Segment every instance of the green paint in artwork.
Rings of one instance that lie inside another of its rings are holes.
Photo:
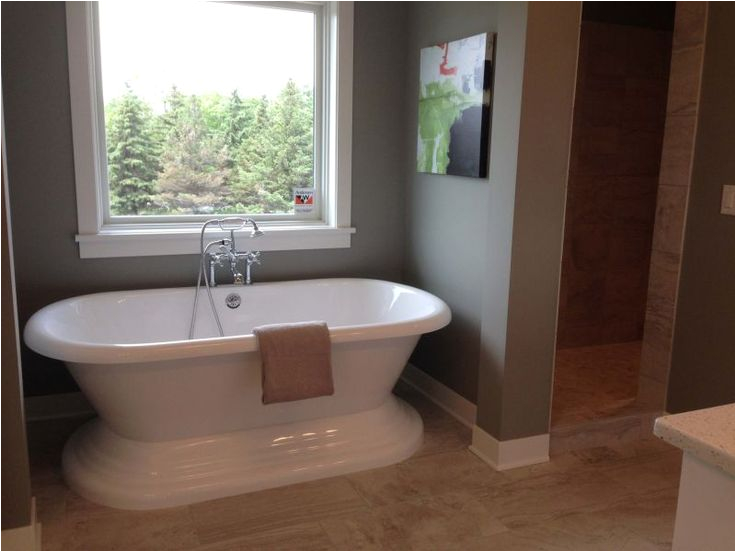
[[[450,80],[445,80],[441,82],[431,82],[425,86],[419,100],[419,113],[418,120],[420,145],[418,154],[417,167],[418,171],[442,174],[446,174],[449,158],[450,130],[455,121],[459,118],[462,111],[478,102],[476,97],[464,94],[458,90]]]

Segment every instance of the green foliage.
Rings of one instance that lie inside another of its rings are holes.
[[[233,195],[235,202],[243,204],[256,212],[284,212],[289,210],[292,198],[292,190],[297,187],[311,187],[313,183],[313,171],[312,94],[299,90],[293,81],[289,81],[272,105],[263,97],[258,104],[252,126],[253,132],[243,140],[236,157],[237,176],[233,183]]]
[[[189,97],[173,87],[164,101],[164,112],[158,115],[129,89],[123,97],[111,101],[106,107],[106,116],[111,212],[115,215],[138,214],[191,214],[200,213],[243,214],[291,212],[292,188],[313,186],[313,100],[311,91],[301,90],[290,80],[276,98],[241,98],[236,89],[229,97],[216,94]]]
[[[200,98],[192,96],[185,100],[179,108],[176,122],[168,129],[161,158],[162,169],[157,181],[159,193],[153,200],[158,210],[162,212],[176,212],[201,213],[216,212],[218,207],[226,201],[228,190],[226,185],[230,170],[228,166],[228,157],[223,133],[218,131],[219,126],[217,115],[212,109],[213,103],[209,103],[210,110],[206,111]]]
[[[160,144],[153,123],[152,110],[127,87],[125,94],[120,98],[110,103],[106,111],[106,123],[108,174],[110,184],[111,212],[118,215],[138,214],[150,205],[155,189],[159,165]]]
[[[435,172],[445,175],[449,160],[450,129],[463,110],[473,105],[474,100],[457,90],[450,80],[445,80],[441,82],[432,82],[425,86],[419,101],[419,139],[417,169],[422,172]],[[436,162],[436,171],[432,168]]]

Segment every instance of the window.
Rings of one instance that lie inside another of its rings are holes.
[[[197,2],[178,5],[176,11],[163,4],[132,5],[124,3],[67,2],[67,20],[80,250],[81,257],[178,254],[198,252],[198,229],[204,220],[219,216],[243,215],[255,218],[267,233],[256,243],[259,250],[347,247],[350,243],[350,182],[352,55],[352,5],[346,2],[304,3]]]

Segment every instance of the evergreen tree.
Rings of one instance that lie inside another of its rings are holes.
[[[204,122],[204,126],[208,129],[208,134],[213,135],[218,134],[225,140],[227,137],[229,122],[229,99],[218,93],[211,93],[198,97],[200,108]]]
[[[271,125],[270,107],[268,99],[264,96],[258,100],[253,120],[248,128],[234,157],[236,175],[231,184],[234,202],[243,212],[258,213],[264,212],[264,205],[261,199],[262,181],[268,171],[268,157],[272,146],[269,134]]]
[[[176,86],[173,86],[164,100],[164,112],[159,118],[160,126],[167,137],[179,124],[181,120],[186,116],[187,107],[186,105],[187,99],[185,95],[179,91]]]
[[[151,204],[151,198],[155,190],[155,184],[158,171],[158,155],[160,145],[157,141],[153,123],[153,117],[150,107],[134,94],[128,85],[123,96],[109,105],[106,111],[106,118],[108,171],[111,211],[113,215],[136,215]]]
[[[257,109],[254,122],[243,142],[236,158],[238,175],[233,184],[233,193],[238,203],[254,212],[290,212],[293,189],[297,187],[311,187],[313,183],[313,109],[311,93],[302,91],[290,80],[271,106],[264,96]]]
[[[235,152],[240,146],[249,131],[251,131],[256,118],[256,111],[261,102],[259,99],[248,99],[244,101],[240,97],[237,90],[234,90],[228,100],[227,108],[226,131],[226,142],[231,151]]]
[[[290,80],[276,98],[241,98],[236,89],[228,98],[217,93],[200,96],[187,96],[173,86],[165,99],[163,113],[155,117],[150,108],[129,89],[122,97],[112,101],[106,108],[111,200],[112,214],[240,213],[275,213],[290,212],[294,187],[313,187],[313,100],[311,91],[301,89]]]
[[[160,208],[170,212],[201,213],[216,212],[220,206],[227,204],[227,191],[225,184],[229,171],[227,167],[227,150],[222,136],[208,129],[200,101],[196,96],[190,96],[180,103],[177,95],[176,102],[166,115],[168,130],[161,159],[162,169],[158,181],[158,186],[161,193],[157,198]]]
[[[299,89],[293,81],[289,80],[274,104],[270,136],[271,140],[268,162],[270,173],[263,184],[269,202],[274,208],[287,209],[291,202],[293,189],[299,187],[313,187],[313,112],[311,95]]]

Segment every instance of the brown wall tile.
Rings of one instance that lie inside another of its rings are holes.
[[[579,80],[573,125],[577,126],[591,126],[595,127],[604,126],[618,126],[624,114],[627,91],[626,86],[627,80],[620,77],[596,77],[588,76]]]
[[[658,176],[666,109],[671,33],[588,21],[582,23],[578,83],[574,118],[559,310],[558,343],[559,348],[636,340],[643,334],[648,272],[657,197]]]
[[[573,228],[574,234],[572,238],[572,245],[570,253],[574,267],[579,271],[605,271],[607,265],[609,253],[609,244],[611,232],[610,225],[603,223],[594,223],[592,224],[581,224],[577,225]]]
[[[640,77],[625,77],[624,82],[624,89],[622,97],[624,105],[622,112],[621,122],[623,129],[646,130],[654,131],[661,134],[666,114],[667,88],[667,80],[663,78],[655,78],[648,76]]]
[[[657,189],[657,177],[647,176],[624,176],[616,177],[613,192],[613,208],[617,225],[640,225],[648,228],[650,239],[656,211]]]
[[[604,271],[580,271],[572,269],[568,272],[567,308],[564,314],[566,322],[573,325],[594,324],[599,323],[602,316],[602,310],[600,306],[605,298],[606,275]]]
[[[626,76],[653,77],[667,79],[669,70],[672,42],[672,32],[661,30],[655,30],[643,27],[625,26],[618,26],[625,29],[626,47],[621,54],[626,56],[626,67],[625,72]]]
[[[646,376],[640,376],[639,381],[637,397],[637,403],[640,408],[645,411],[660,412],[664,409],[665,403],[666,387],[666,383],[655,380]],[[646,434],[651,435],[651,430]]]
[[[675,254],[679,254],[682,249],[682,244],[685,214],[687,206],[688,188],[684,186],[659,185],[657,204],[652,246],[654,250]]]
[[[665,383],[668,374],[671,348],[679,265],[679,256],[654,250],[652,254],[647,299],[642,349],[641,374]]]
[[[641,375],[666,383],[667,375],[669,371],[673,327],[671,314],[660,315],[654,312],[648,303],[644,327],[644,333],[642,341],[642,352],[640,370]]]
[[[648,130],[632,129],[622,130],[620,141],[621,146],[618,152],[618,170],[617,174],[624,175],[649,176],[657,177],[659,170],[662,147],[662,126],[657,130]]]
[[[669,115],[665,123],[660,170],[660,184],[670,186],[688,186],[690,181],[691,165],[695,133],[696,119],[694,115]]]
[[[624,269],[637,279],[642,276],[646,277],[652,242],[651,227],[640,225],[617,225],[611,231],[610,244],[607,267],[609,271],[618,271]]]
[[[691,175],[694,139],[700,90],[707,2],[677,2],[666,122],[663,141],[656,214],[654,228],[646,313],[642,350],[638,402],[641,406],[660,409],[664,407],[667,383],[670,371],[673,330],[683,243],[683,235]]]
[[[705,26],[707,7],[707,2],[697,1],[686,2],[680,1],[677,2],[675,22],[672,47],[676,49],[703,43],[705,38]]]
[[[667,314],[671,313],[674,308],[677,291],[677,287],[680,259],[680,255],[676,253],[669,253],[654,249],[651,254],[651,260],[648,281],[648,295],[652,298],[653,308],[660,304],[664,304]],[[663,315],[665,312],[660,309],[658,314]]]
[[[612,207],[615,191],[616,181],[615,177],[605,177],[582,175],[571,175],[569,179],[569,193],[570,203],[568,212],[570,236],[574,234],[577,227],[582,224],[599,224],[612,222],[614,214]]]
[[[628,38],[625,32],[621,32],[623,26],[588,21],[584,21],[581,27],[581,52],[585,52],[581,60],[585,63],[579,69],[583,75],[597,77],[609,77],[614,76],[621,77],[626,74],[627,54],[627,44]]]
[[[676,115],[695,114],[700,86],[700,74],[699,69],[702,65],[703,55],[703,46],[695,46],[673,51],[672,58],[671,75],[669,85],[667,112]]]

